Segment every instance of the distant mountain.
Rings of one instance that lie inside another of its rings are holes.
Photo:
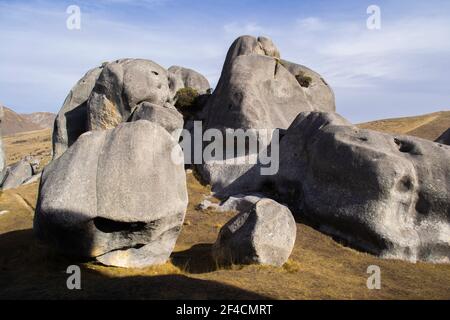
[[[53,128],[54,121],[56,116],[54,113],[46,112],[34,112],[36,113],[24,114],[20,114],[22,117],[30,121],[35,124],[39,125],[42,128]]]
[[[9,108],[4,106],[4,117],[2,123],[2,135],[5,136],[12,135],[17,133],[24,132],[40,130],[52,127],[55,116],[54,114],[45,112],[39,112],[25,115],[19,114]]]
[[[398,118],[386,119],[364,123],[357,125],[361,128],[369,129],[379,131],[396,134],[402,134],[414,136],[434,141],[450,128],[450,111],[441,111],[437,112],[418,116]]]

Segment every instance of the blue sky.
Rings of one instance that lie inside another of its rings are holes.
[[[243,34],[270,36],[280,50],[283,58],[305,65],[321,73],[334,89],[338,112],[354,122],[391,117],[412,115],[450,109],[450,1],[363,1],[320,1],[208,0],[145,0],[51,1],[47,0],[15,1],[0,0],[0,102],[20,112],[48,111],[57,112],[71,87],[87,70],[104,62],[126,57],[151,59],[163,66],[180,65],[192,68],[204,74],[213,85],[217,82],[228,47],[236,37]],[[370,30],[366,28],[367,8],[372,3],[381,8],[381,30]],[[67,16],[66,10],[69,5],[78,5],[81,10],[81,30],[67,30],[66,25]]]

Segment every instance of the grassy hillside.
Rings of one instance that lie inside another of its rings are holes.
[[[190,202],[183,229],[170,261],[164,265],[141,269],[127,269],[107,267],[88,261],[75,261],[55,253],[34,238],[32,231],[32,223],[38,188],[36,183],[0,193],[0,299],[29,298],[64,298],[181,299],[336,299],[450,299],[450,265],[419,263],[415,264],[392,260],[384,260],[346,247],[306,225],[297,222],[297,240],[290,260],[281,268],[261,266],[234,266],[220,269],[209,256],[210,247],[217,237],[219,229],[233,216],[234,212],[220,213],[211,210],[196,210],[197,204],[210,194],[209,188],[200,184],[192,173],[188,173],[187,177]],[[9,160],[28,153],[45,154],[44,158],[49,160],[50,146],[50,131],[40,131],[7,138],[7,151],[10,155]],[[78,264],[82,269],[82,290],[69,291],[66,287],[66,268],[72,264]],[[382,284],[381,290],[368,290],[366,286],[367,277],[366,270],[369,265],[377,265],[381,268]]]
[[[450,111],[440,111],[442,112],[437,112],[420,116],[388,119],[380,120],[364,123],[358,126],[362,128],[391,133],[411,135],[434,141],[444,132],[450,127]]]
[[[49,162],[51,158],[51,129],[46,129],[42,130],[19,133],[11,136],[3,137],[3,141],[7,158],[7,165],[18,161],[22,159],[26,156],[30,155],[41,160],[42,164],[45,164]]]

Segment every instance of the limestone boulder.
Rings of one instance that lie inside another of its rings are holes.
[[[172,251],[183,223],[187,205],[186,181],[183,163],[177,164],[171,160],[172,153],[182,153],[180,147],[164,128],[157,124],[144,120],[122,124],[113,129],[88,132],[80,136],[76,142],[59,158],[51,162],[43,171],[34,221],[34,229],[38,237],[52,245],[65,254],[78,257],[94,258],[106,265],[125,267],[143,267],[166,262]]]
[[[158,124],[168,131],[174,138],[177,142],[181,132],[176,130],[183,129],[184,122],[182,114],[178,112],[176,108],[169,104],[164,105],[166,106],[161,106],[147,102],[144,102],[137,106],[130,118],[130,122],[141,120],[147,120]]]
[[[300,114],[287,131],[280,144],[280,171],[272,180],[275,192],[298,214],[302,215],[317,225],[320,230],[338,237],[354,247],[385,257],[417,261],[450,262],[450,147],[414,137],[388,134],[362,129],[352,125],[338,115],[332,113],[306,112]]]
[[[88,130],[101,130],[114,128],[120,123],[127,121],[137,106],[143,102],[147,102],[158,105],[163,106],[170,101],[170,91],[167,70],[154,62],[149,60],[139,59],[124,59],[109,63],[105,66],[96,83],[89,98],[87,105],[87,118]]]
[[[3,183],[2,181],[1,188],[4,190],[16,188],[18,187],[33,176],[33,170],[31,165],[27,160],[22,160],[6,168],[4,172]]]
[[[258,201],[246,210],[241,212],[227,223],[220,231],[218,238],[212,248],[213,258],[220,264],[260,264],[278,266],[283,265],[288,259],[294,247],[296,236],[296,223],[289,209],[286,207],[270,199],[265,198]]]

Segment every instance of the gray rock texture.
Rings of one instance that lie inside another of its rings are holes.
[[[32,177],[33,173],[33,169],[29,162],[25,160],[22,160],[6,168],[1,186],[2,189],[4,190],[16,188],[23,184],[27,180]]]
[[[53,157],[57,158],[63,153],[75,142],[80,135],[87,131],[87,101],[96,82],[99,76],[102,71],[103,67],[97,67],[87,72],[85,76],[79,80],[75,86],[71,90],[65,100],[62,107],[58,113],[55,120],[52,139],[53,145]]]
[[[319,74],[305,67],[281,60],[279,52],[270,39],[244,36],[239,38],[231,45],[226,58],[218,85],[206,104],[203,114],[205,129],[215,128],[224,131],[228,128],[235,129],[257,129],[272,130],[278,128],[287,129],[292,122],[300,112],[317,110],[324,111],[334,111],[335,107],[333,92]],[[252,167],[247,165],[241,166],[217,163],[213,165],[205,164],[199,166],[199,170],[205,180],[210,183],[215,191],[222,189],[239,178]],[[297,78],[299,74],[312,79],[307,87],[303,87]]]
[[[201,95],[206,94],[211,87],[208,81],[204,76],[197,72],[191,69],[178,66],[173,66],[168,69],[169,86],[171,93],[171,98],[174,100],[176,94],[180,89],[189,87],[194,89]]]
[[[274,189],[290,206],[292,210],[299,212],[316,224],[324,231],[346,241],[353,246],[384,257],[404,259],[414,261],[420,260],[438,262],[450,262],[450,147],[444,146],[425,140],[408,136],[386,134],[357,128],[335,113],[306,112],[300,114],[287,131],[280,144],[280,169],[278,175],[274,176]]]
[[[107,64],[104,68],[98,79],[88,100],[88,130],[99,130],[108,129],[116,127],[119,123],[127,121],[137,105],[145,101],[154,104],[162,106],[170,100],[170,92],[167,71],[153,61],[140,59],[123,59]]]
[[[184,122],[182,114],[174,107],[169,104],[164,105],[166,106],[161,106],[147,102],[143,102],[137,106],[130,119],[131,122],[141,120],[147,120],[156,123],[160,125],[168,131],[171,135],[174,134],[174,138],[177,142],[181,132],[176,132],[176,130],[183,129]]]
[[[34,230],[41,239],[45,240],[67,255],[83,257],[94,257],[103,264],[124,267],[144,267],[149,265],[165,263],[171,253],[183,222],[187,204],[186,181],[183,164],[177,165],[170,160],[173,151],[181,153],[181,149],[175,140],[160,125],[144,120],[129,123],[122,123],[114,129],[88,132],[84,134],[59,158],[50,163],[44,170],[42,175],[34,223]]]
[[[281,60],[281,64],[299,81],[301,85],[309,103],[315,107],[315,110],[330,112],[334,112],[336,109],[334,92],[327,82],[323,78],[323,77],[316,72],[302,65],[296,64],[285,60]],[[304,79],[309,81],[300,81]]]
[[[240,213],[228,222],[221,230],[212,250],[213,258],[220,264],[259,264],[279,266],[283,265],[288,259],[294,247],[296,236],[296,223],[289,209],[286,207],[270,199],[265,198],[258,201],[252,206],[246,210]]]

